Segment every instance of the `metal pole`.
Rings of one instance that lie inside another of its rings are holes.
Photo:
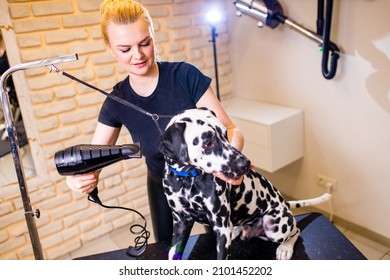
[[[213,45],[214,64],[215,71],[216,89],[216,93],[218,100],[220,100],[219,85],[218,69],[217,58],[216,42],[216,38],[218,35],[216,31],[216,27],[215,26],[211,26],[211,31],[212,39],[211,41]]]
[[[33,213],[27,189],[24,171],[20,155],[19,144],[14,122],[10,108],[8,93],[6,89],[6,82],[13,72],[33,68],[52,65],[52,64],[66,62],[76,60],[78,59],[77,54],[65,56],[49,59],[20,64],[14,66],[10,68],[2,75],[0,80],[1,90],[1,102],[6,124],[10,144],[20,190],[24,208],[26,221],[34,253],[35,259],[40,260],[44,259],[37,229],[35,221],[33,217],[36,216],[39,218],[39,209]]]

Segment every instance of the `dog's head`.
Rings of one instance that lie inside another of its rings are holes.
[[[240,152],[231,145],[227,138],[227,130],[217,118],[213,112],[204,108],[187,110],[173,117],[167,126],[166,130],[163,133],[158,144],[159,149],[165,157],[166,161],[171,165],[175,164],[180,167],[187,166],[191,166],[202,170],[208,173],[219,172],[224,174],[227,178],[236,179],[247,172],[251,162]]]

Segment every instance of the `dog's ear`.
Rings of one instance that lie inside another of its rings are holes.
[[[188,154],[187,145],[184,136],[184,132],[186,128],[186,123],[174,123],[163,132],[157,145],[158,148],[163,155],[179,163],[187,163],[189,159]]]
[[[214,111],[209,109],[210,108],[204,107],[198,107],[197,109],[201,110],[210,111],[213,116],[216,117],[216,115]]]

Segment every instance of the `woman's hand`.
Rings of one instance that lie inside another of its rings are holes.
[[[237,179],[232,179],[228,178],[221,173],[217,172],[214,172],[213,175],[214,176],[219,178],[224,181],[233,185],[240,185],[242,183],[244,176],[244,175],[240,177]]]
[[[224,181],[233,185],[241,185],[242,182],[245,175],[240,176],[239,178],[235,179],[228,178],[221,173],[219,172],[214,172],[213,175],[214,176],[219,178]],[[249,167],[250,169],[254,168],[254,165],[251,164]]]
[[[66,177],[66,182],[69,188],[74,191],[83,194],[88,194],[97,187],[99,180],[99,175],[101,170],[97,170],[90,173],[84,174],[75,175]]]

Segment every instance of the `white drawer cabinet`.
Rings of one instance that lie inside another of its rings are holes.
[[[298,109],[266,103],[238,98],[234,98],[222,103],[224,107],[232,120],[244,135],[245,141],[243,152],[252,162],[256,167],[269,172],[273,172],[303,157],[304,150],[303,145],[304,141],[303,122],[303,111]]]

